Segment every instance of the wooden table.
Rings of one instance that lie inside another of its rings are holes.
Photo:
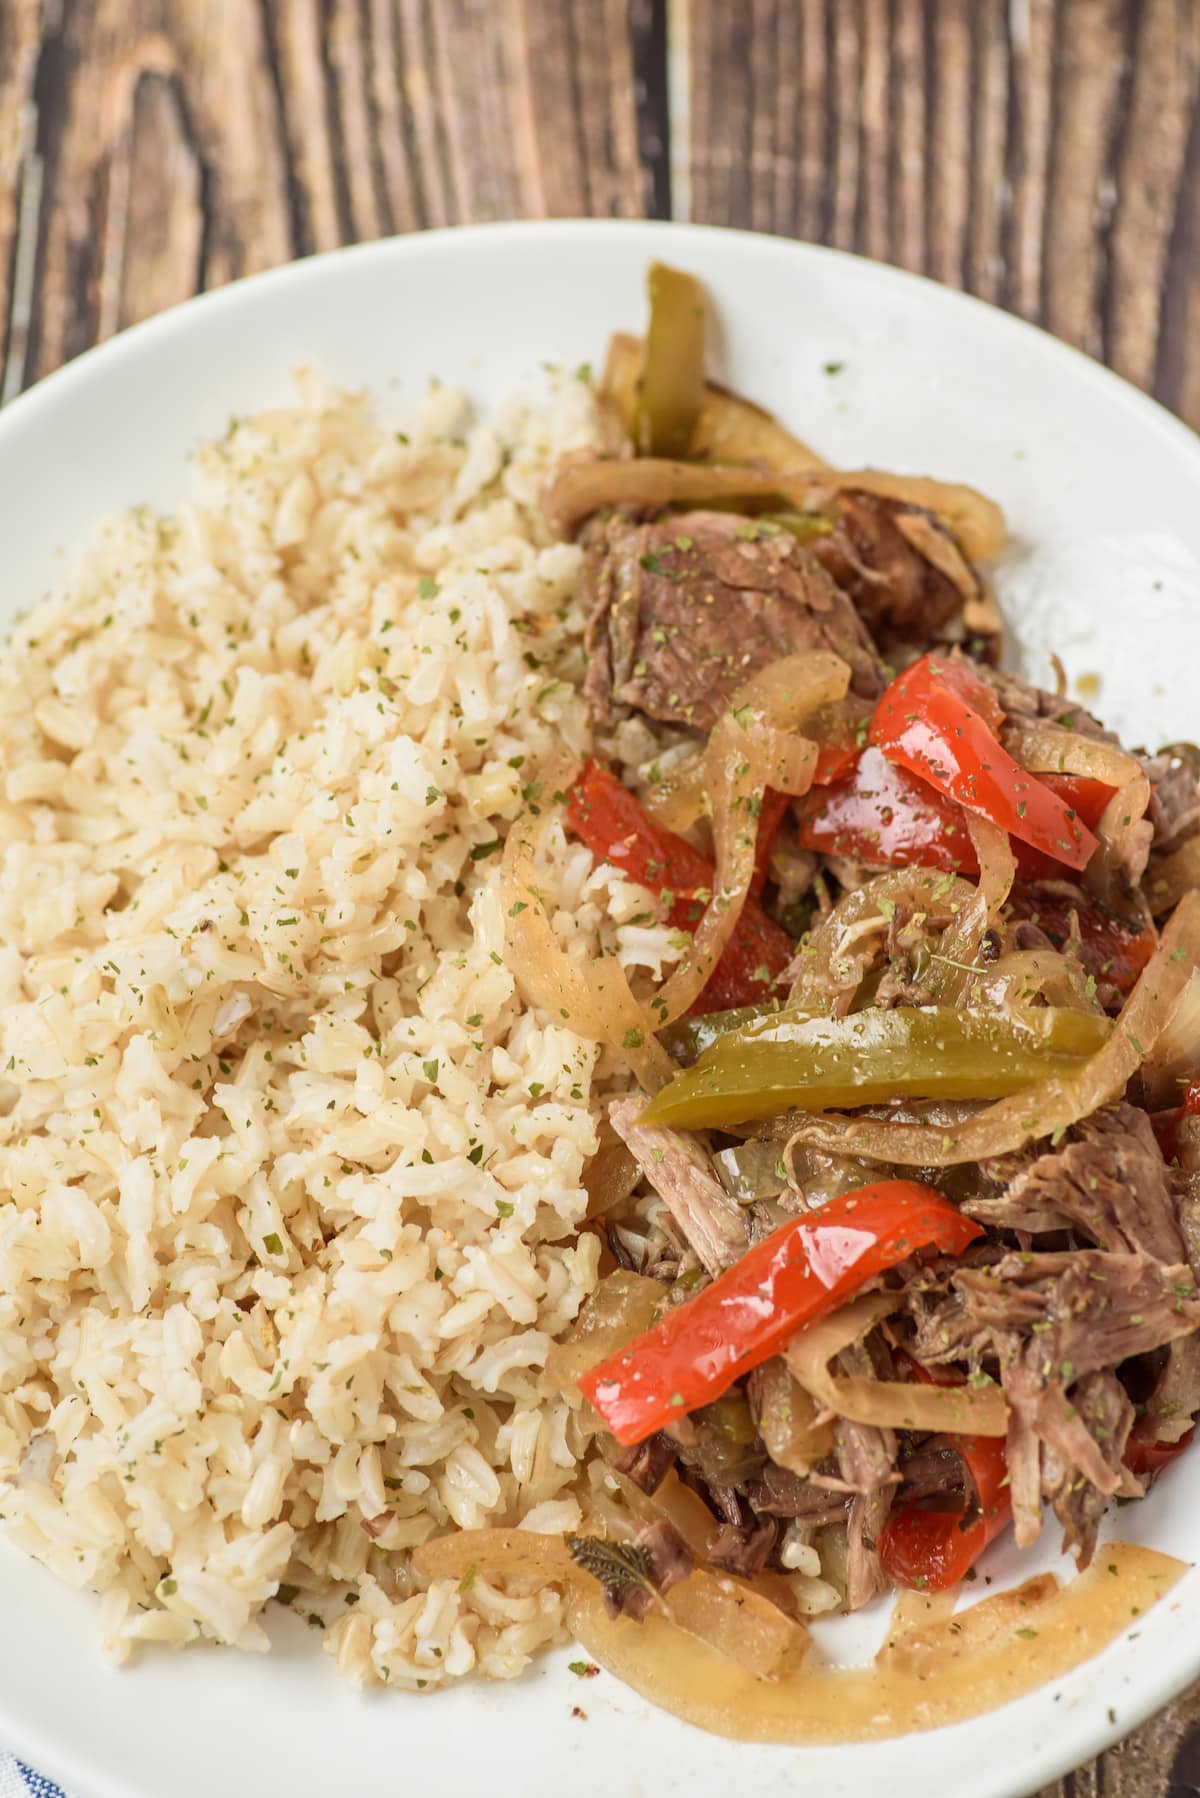
[[[587,214],[686,218],[784,233],[860,251],[969,289],[1075,342],[1200,426],[1200,0],[627,0],[0,0],[0,397],[7,398],[94,342],[201,289],[346,241],[471,220]],[[1051,1788],[1058,1798],[1183,1798],[1200,1792],[1200,1686],[1107,1755]]]

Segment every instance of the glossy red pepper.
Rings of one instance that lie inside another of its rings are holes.
[[[596,855],[607,859],[656,894],[665,915],[676,928],[694,932],[711,895],[715,871],[712,862],[685,840],[653,822],[615,776],[595,763],[586,764],[568,797],[567,822]],[[768,917],[754,898],[748,898],[733,935],[709,979],[696,1009],[706,1012],[737,1008],[770,998],[796,949],[792,938]]]
[[[910,1180],[888,1180],[865,1186],[787,1224],[756,1245],[696,1296],[667,1312],[657,1325],[582,1377],[578,1384],[620,1443],[633,1445],[695,1408],[712,1402],[747,1371],[777,1353],[798,1331],[829,1313],[875,1275],[929,1245],[957,1254],[981,1233],[981,1226],[964,1217],[931,1188]]]
[[[826,854],[891,867],[923,866],[974,877],[979,868],[961,806],[899,765],[889,761],[881,750],[870,746],[857,755],[841,778],[824,787],[815,786],[797,805],[800,846]],[[1090,828],[1098,820],[1114,791],[1108,785],[1082,777],[1049,775],[1040,777]],[[1062,877],[1064,865],[1018,841],[1013,843],[1020,873],[1027,879]]]
[[[827,786],[842,779],[854,769],[861,750],[856,740],[820,741],[813,776],[813,787]]]
[[[1085,868],[1097,846],[1096,838],[1069,806],[1038,777],[1028,773],[1005,751],[996,734],[1001,716],[995,692],[964,663],[926,654],[895,678],[879,700],[869,728],[869,740],[893,762],[1032,848],[1077,871]]]
[[[869,746],[856,756],[852,767],[841,780],[822,789],[814,788],[798,804],[798,841],[802,847],[830,855],[895,867],[919,866],[969,874],[977,871],[977,863],[961,807],[886,758],[881,750]]]
[[[895,1585],[931,1592],[944,1590],[960,1582],[989,1543],[1005,1529],[1011,1518],[1005,1445],[1002,1438],[961,1436],[946,1438],[962,1458],[974,1490],[974,1502],[968,1493],[967,1508],[961,1511],[936,1510],[916,1500],[893,1514],[879,1536],[878,1548],[884,1570]]]
[[[1135,1431],[1127,1442],[1123,1458],[1126,1466],[1137,1477],[1156,1474],[1186,1451],[1193,1439],[1194,1429],[1189,1429],[1184,1436],[1174,1443],[1155,1442],[1141,1438]]]
[[[1035,922],[1057,948],[1072,940],[1072,929],[1078,930],[1076,955],[1086,971],[1098,981],[1109,982],[1124,994],[1130,990],[1154,953],[1158,938],[1152,926],[1135,931],[1084,895],[1072,898],[1020,883],[1014,887],[1007,903],[1007,916]]]

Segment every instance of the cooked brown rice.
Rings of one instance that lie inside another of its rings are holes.
[[[596,436],[590,389],[563,377],[544,406],[520,402],[472,429],[462,395],[436,387],[402,434],[304,373],[300,405],[239,424],[200,457],[205,497],[166,519],[139,510],[109,526],[62,587],[23,621],[0,665],[0,1063],[0,1508],[12,1539],[71,1583],[101,1591],[108,1650],[206,1636],[247,1649],[267,1646],[259,1611],[290,1585],[348,1672],[412,1688],[478,1670],[507,1676],[562,1628],[556,1594],[513,1599],[485,1583],[415,1590],[389,1555],[449,1526],[508,1522],[547,1532],[578,1526],[578,1440],[568,1408],[542,1375],[547,1350],[596,1280],[596,1238],[574,1235],[585,1204],[580,1171],[595,1142],[589,1100],[608,1070],[564,1024],[523,1011],[504,960],[498,844],[556,748],[583,748],[576,548],[549,541],[536,502],[553,457]],[[660,969],[671,934],[636,921],[638,893],[559,838],[557,931],[576,953],[615,935],[626,964]]]

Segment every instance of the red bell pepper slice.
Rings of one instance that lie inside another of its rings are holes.
[[[829,855],[895,867],[919,866],[964,873],[977,873],[977,863],[961,807],[886,758],[881,750],[869,746],[857,755],[848,775],[824,789],[814,789],[799,803],[798,841],[802,847]]]
[[[813,775],[813,787],[827,786],[841,780],[853,770],[860,754],[857,742],[846,741],[824,741],[819,743]]]
[[[899,765],[889,761],[879,748],[869,747],[858,754],[841,778],[821,788],[815,786],[798,804],[800,846],[829,855],[894,867],[923,866],[973,877],[979,869],[961,806]],[[1085,777],[1049,775],[1040,777],[1091,828],[1103,812],[1114,789]],[[1014,844],[1019,871],[1028,879],[1061,877],[1064,865],[1020,842]]]
[[[684,839],[654,823],[614,775],[593,762],[585,766],[568,797],[567,822],[596,855],[608,860],[656,894],[673,927],[694,932],[711,895],[715,874],[713,863]],[[791,936],[767,916],[754,898],[747,898],[732,937],[705,986],[699,1010],[718,1011],[758,1003],[772,995],[796,948]]]
[[[956,1255],[981,1233],[981,1226],[964,1217],[932,1188],[910,1180],[889,1180],[865,1186],[775,1230],[692,1299],[668,1311],[658,1324],[583,1376],[578,1383],[619,1443],[632,1446],[697,1407],[714,1401],[748,1370],[775,1355],[799,1330],[828,1314],[871,1278],[928,1245]]]
[[[880,1535],[878,1545],[883,1568],[894,1584],[927,1592],[942,1591],[960,1582],[989,1543],[1005,1529],[1011,1518],[1005,1444],[1002,1438],[959,1436],[947,1438],[963,1460],[977,1501],[962,1511],[936,1510],[918,1500],[904,1506],[890,1518]]]
[[[1157,934],[1151,926],[1135,931],[1084,895],[1072,899],[1042,889],[1019,884],[1014,887],[1007,903],[1009,916],[1035,922],[1058,948],[1073,939],[1079,946],[1075,952],[1086,971],[1096,979],[1109,982],[1122,993],[1129,993],[1157,947]],[[1079,935],[1072,938],[1072,913]]]
[[[1123,1457],[1126,1467],[1137,1477],[1158,1473],[1187,1449],[1193,1440],[1194,1429],[1189,1429],[1184,1436],[1174,1443],[1155,1442],[1141,1438],[1135,1433],[1128,1439]]]
[[[994,691],[964,664],[927,654],[903,671],[887,688],[878,703],[869,728],[869,740],[891,760],[967,808],[1060,863],[1082,871],[1097,847],[1096,838],[1069,806],[1042,781],[1025,770],[1004,750],[995,733],[1001,716]]]

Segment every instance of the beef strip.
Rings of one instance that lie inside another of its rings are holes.
[[[1069,1459],[1064,1458],[1061,1445],[1045,1446],[1042,1457],[1042,1494],[1050,1503],[1063,1529],[1063,1551],[1076,1553],[1080,1569],[1090,1564],[1100,1521],[1112,1491],[1129,1490],[1121,1463],[1135,1412],[1116,1375],[1110,1371],[1090,1374],[1075,1384],[1071,1401],[1081,1430],[1102,1458],[1108,1478],[1102,1482],[1087,1478]]]
[[[899,645],[924,648],[963,637],[961,618],[965,599],[982,596],[982,585],[950,532],[930,511],[904,501],[859,490],[843,490],[837,497],[833,528],[808,540],[812,552],[854,604],[874,639],[885,653]],[[958,580],[951,579],[939,564],[956,569]]]
[[[758,1479],[748,1483],[745,1488],[747,1501],[756,1515],[781,1517],[796,1520],[807,1527],[814,1528],[846,1520],[851,1497],[849,1493],[831,1490],[768,1461]]]
[[[963,1492],[965,1466],[962,1457],[947,1438],[934,1436],[922,1442],[899,1463],[902,1482],[898,1499],[901,1504],[929,1497]]]
[[[1071,1128],[1064,1146],[1040,1154],[1003,1156],[981,1164],[987,1184],[1001,1190],[964,1201],[963,1211],[991,1227],[1023,1231],[1035,1235],[1075,1228],[1101,1248],[1122,1252],[1141,1251],[1167,1264],[1178,1264],[1186,1258],[1167,1168],[1145,1111],[1124,1102],[1104,1108]]]
[[[881,667],[854,607],[810,552],[789,533],[726,513],[697,512],[639,525],[619,516],[592,525],[586,569],[593,602],[585,643],[588,664],[585,689],[594,718],[605,723],[623,708],[633,708],[658,721],[710,730],[738,687],[766,665],[797,652],[833,651],[850,665],[852,691],[869,700],[884,686]]]
[[[837,1417],[834,1422],[834,1450],[840,1477],[853,1492],[848,1521],[847,1550],[847,1608],[855,1611],[888,1587],[875,1543],[887,1520],[899,1476],[896,1470],[897,1444],[895,1432]],[[860,1344],[842,1351],[835,1364],[843,1374],[871,1376],[875,1371],[869,1352]]]
[[[1118,1465],[1131,1417],[1113,1418],[1113,1396],[1086,1382],[1091,1374],[1110,1374],[1121,1362],[1193,1332],[1200,1324],[1200,1299],[1189,1267],[1160,1261],[1144,1253],[1079,1249],[1061,1253],[1008,1253],[991,1266],[960,1269],[949,1276],[949,1293],[934,1306],[919,1298],[913,1351],[922,1362],[991,1358],[996,1361],[1011,1410],[1008,1456],[1017,1546],[1026,1546],[1037,1536],[1045,1475],[1051,1500],[1079,1478],[1102,1494],[1141,1490]],[[1083,1553],[1091,1551],[1085,1518],[1099,1501],[1072,1488],[1070,1532]],[[1091,1412],[1080,1401],[1089,1393]],[[1112,1435],[1121,1437],[1114,1453]]]
[[[1143,759],[1143,766],[1151,782],[1150,818],[1154,828],[1154,846],[1156,851],[1171,852],[1200,829],[1200,782],[1195,762],[1168,750]]]
[[[712,1540],[707,1557],[710,1563],[724,1571],[745,1578],[751,1578],[765,1567],[775,1551],[781,1528],[776,1519],[768,1517],[750,1526],[723,1525]]]
[[[1151,792],[1147,816],[1152,830],[1152,849],[1155,854],[1170,853],[1200,829],[1200,770],[1191,756],[1178,754],[1168,748],[1155,755],[1136,754],[1150,782]],[[1079,703],[1036,687],[1011,671],[988,669],[980,671],[996,690],[1007,717],[1017,723],[1048,720],[1098,742],[1120,747],[1120,740]],[[1145,862],[1132,871],[1140,879]]]
[[[646,1104],[640,1095],[613,1101],[609,1109],[610,1120],[704,1265],[714,1276],[744,1253],[749,1244],[748,1230],[739,1204],[728,1195],[713,1171],[704,1147],[694,1135],[661,1128],[641,1126],[637,1121]]]
[[[1018,723],[1028,723],[1040,720],[1052,722],[1092,740],[1120,746],[1118,738],[1081,705],[1065,696],[1058,695],[1037,687],[1012,671],[997,669],[976,669],[995,689],[1006,717]]]
[[[1200,1334],[1193,1334],[1176,1340],[1168,1346],[1159,1376],[1144,1402],[1137,1432],[1150,1440],[1165,1443],[1177,1443],[1192,1425],[1200,1409]]]
[[[622,1450],[613,1463],[616,1469],[648,1495],[653,1495],[677,1460],[677,1446],[660,1430],[642,1442]]]
[[[640,1526],[634,1540],[648,1557],[651,1577],[660,1593],[664,1593],[689,1575],[694,1565],[693,1559],[682,1538],[670,1523],[663,1519]]]

